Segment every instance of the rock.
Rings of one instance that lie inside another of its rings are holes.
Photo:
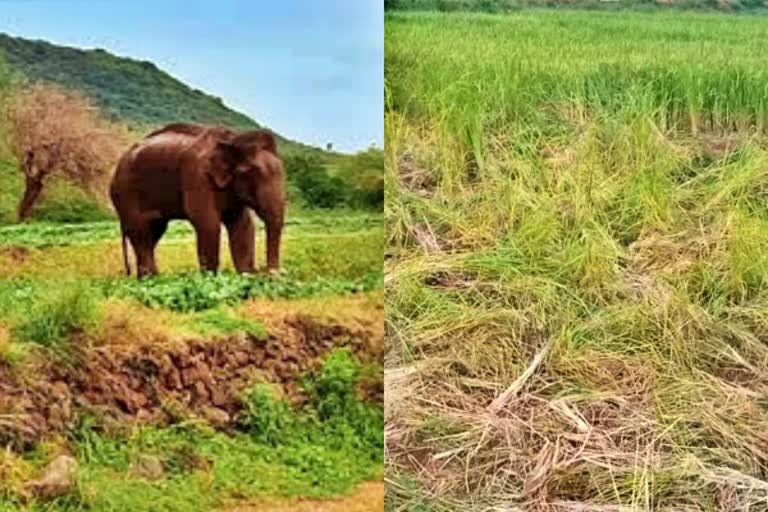
[[[204,383],[201,381],[196,381],[193,386],[193,397],[196,402],[200,403],[208,401],[210,397],[208,390]]]
[[[232,356],[238,366],[243,366],[248,364],[250,359],[248,352],[243,350],[234,352],[233,356]]]
[[[166,386],[173,390],[178,390],[182,389],[183,385],[180,373],[175,367],[170,369],[166,377]]]
[[[43,474],[39,479],[27,482],[24,487],[34,496],[41,499],[49,499],[61,496],[67,494],[75,487],[78,468],[77,460],[70,456],[62,455],[55,459],[44,469]]]
[[[72,416],[69,400],[52,404],[48,412],[49,423],[57,428],[61,428],[68,424]]]
[[[228,401],[228,398],[226,393],[222,386],[215,386],[210,390],[211,394],[211,401],[214,406],[220,407],[226,405]]]
[[[208,406],[201,409],[200,414],[210,425],[216,428],[223,428],[229,425],[231,419],[229,414],[225,410],[215,407]]]
[[[165,475],[165,469],[161,460],[156,456],[144,454],[139,454],[131,464],[129,470],[132,475],[136,477],[152,481],[163,479]]]
[[[214,383],[214,379],[211,371],[209,366],[203,361],[199,361],[196,363],[195,370],[197,375],[197,379],[203,382],[208,386],[212,386]]]

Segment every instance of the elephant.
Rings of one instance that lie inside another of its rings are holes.
[[[178,123],[168,125],[151,133],[128,149],[120,158],[110,184],[109,194],[120,221],[123,257],[126,275],[131,273],[126,243],[126,237],[130,242],[136,257],[137,277],[158,274],[154,251],[170,220],[185,219],[190,221],[196,233],[198,262],[202,271],[218,272],[221,225],[227,227],[231,257],[238,273],[255,272],[255,228],[251,208],[265,224],[267,271],[274,272],[280,268],[280,246],[286,205],[283,164],[278,154],[275,137],[266,130],[238,132],[223,127]]]

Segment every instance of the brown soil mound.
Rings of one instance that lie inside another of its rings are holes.
[[[222,428],[230,424],[241,407],[240,398],[245,388],[257,381],[264,380],[282,385],[289,397],[299,400],[298,385],[299,376],[317,365],[330,350],[339,347],[348,347],[363,361],[380,361],[384,327],[377,322],[346,324],[324,321],[298,314],[281,319],[280,326],[264,339],[248,336],[237,336],[225,339],[204,341],[200,340],[155,345],[147,343],[129,346],[106,345],[83,350],[77,357],[77,363],[65,365],[43,360],[19,372],[0,364],[0,444],[28,445],[71,427],[83,411],[96,412],[101,418],[116,420],[119,424],[164,423],[183,417],[197,415]],[[383,400],[383,385],[379,382],[366,385],[362,391],[374,399]]]

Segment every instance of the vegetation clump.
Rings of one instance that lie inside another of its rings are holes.
[[[73,341],[73,335],[84,332],[98,323],[99,308],[96,295],[93,289],[82,283],[77,283],[70,286],[60,285],[53,289],[47,289],[42,300],[34,302],[30,309],[17,309],[16,314],[18,318],[12,330],[13,337],[23,342],[30,342],[63,354],[70,352],[72,348],[69,344]]]
[[[656,11],[667,10],[716,11],[764,14],[768,11],[766,4],[761,0],[593,0],[384,0],[385,10],[401,10],[453,12],[475,12],[495,14],[515,12],[527,8],[573,9],[615,11]]]

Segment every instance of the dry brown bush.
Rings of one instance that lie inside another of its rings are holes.
[[[10,97],[7,112],[12,150],[19,163],[19,167],[25,178],[25,191],[18,208],[18,216],[21,221],[28,216],[42,191],[46,178],[55,173],[61,175],[95,196],[104,197],[108,177],[121,152],[129,142],[128,132],[125,128],[104,118],[98,109],[82,94],[49,84],[37,83],[16,90]]]

